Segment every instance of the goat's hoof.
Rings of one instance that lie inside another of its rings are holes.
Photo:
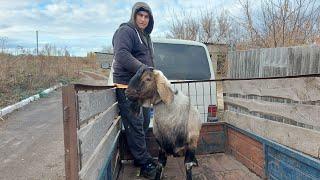
[[[190,169],[186,171],[186,180],[192,180],[192,173],[191,169]]]
[[[185,163],[185,167],[187,171],[188,170],[192,169],[193,166],[197,167],[198,165],[198,163],[196,162],[187,162],[189,163]]]

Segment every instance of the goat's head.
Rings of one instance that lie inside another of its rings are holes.
[[[138,71],[133,77],[130,81],[128,87],[126,91],[126,94],[130,100],[138,101],[140,104],[146,107],[150,107],[152,105],[150,104],[155,104],[160,101],[162,101],[167,104],[170,104],[173,100],[174,94],[170,83],[166,77],[164,76],[162,72],[158,70],[154,70],[150,68],[143,68],[138,70]]]

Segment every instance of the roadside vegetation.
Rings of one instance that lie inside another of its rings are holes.
[[[82,57],[71,57],[67,51],[58,50],[52,46],[46,45],[47,49],[42,50],[41,54],[37,56],[30,53],[22,53],[18,55],[14,55],[10,53],[0,52],[0,108],[13,104],[32,95],[36,94],[50,87],[59,83],[67,84],[68,83],[77,81],[81,76],[81,71],[87,71],[94,70],[96,67],[94,56]]]

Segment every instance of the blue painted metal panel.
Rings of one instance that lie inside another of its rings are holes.
[[[111,168],[112,166],[110,161],[109,163],[102,172],[101,177],[98,179],[103,180],[112,180],[112,176],[113,172],[112,174],[112,168]]]
[[[316,179],[320,179],[320,170],[315,167],[310,166],[309,164],[305,163],[299,159],[290,156],[273,148],[274,147],[267,147],[268,149],[267,160],[268,174],[271,180],[271,177],[276,179],[283,180],[296,180],[301,179],[305,180],[311,179],[309,180]]]
[[[119,130],[118,134],[117,134],[111,147],[112,150],[107,159],[106,159],[102,169],[99,174],[98,180],[112,180],[116,178],[112,177],[113,176],[112,167],[112,163],[111,161],[113,157],[114,153],[117,148],[117,144],[120,136],[120,132],[122,132]]]

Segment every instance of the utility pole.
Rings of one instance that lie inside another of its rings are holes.
[[[37,56],[38,54],[38,29],[36,32],[36,45],[37,43],[36,51]]]

